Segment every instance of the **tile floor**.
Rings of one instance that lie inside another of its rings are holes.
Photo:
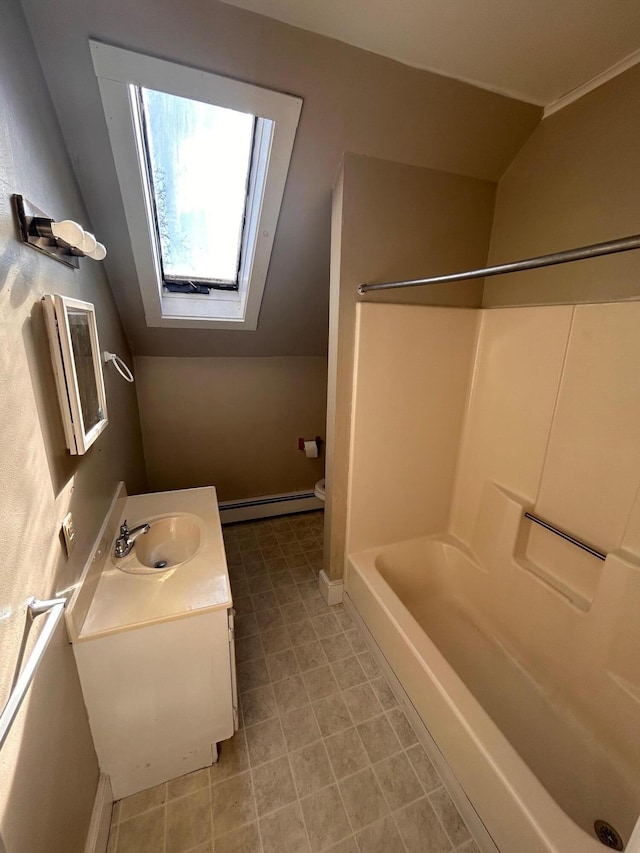
[[[479,853],[477,848],[378,667],[342,606],[328,608],[318,593],[317,576],[322,560],[322,512],[225,526],[224,535],[236,612],[236,650],[242,726],[233,738],[221,744],[218,764],[133,795],[115,804],[107,853],[434,853]]]

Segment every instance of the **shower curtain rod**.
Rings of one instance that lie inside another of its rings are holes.
[[[372,284],[359,284],[358,293],[363,294],[373,291],[436,284],[482,278],[560,264],[637,249],[640,249],[640,235],[631,236],[574,249],[554,253],[519,261],[509,262],[480,269],[419,279]]]

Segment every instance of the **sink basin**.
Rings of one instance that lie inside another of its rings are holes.
[[[197,516],[188,514],[180,514],[145,520],[150,524],[150,531],[138,537],[132,550],[128,556],[119,560],[114,558],[115,565],[124,571],[135,573],[157,573],[174,569],[190,560],[198,553],[201,543],[201,523]]]

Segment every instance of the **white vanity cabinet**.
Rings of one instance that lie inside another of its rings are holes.
[[[216,742],[231,738],[235,731],[234,710],[236,706],[233,648],[228,609],[136,628],[75,644],[74,650],[94,742],[101,770],[109,775],[115,800],[211,764],[217,757]]]
[[[80,587],[68,609],[67,620],[92,734],[101,770],[109,776],[115,800],[212,764],[217,760],[217,743],[232,737],[237,727],[237,699],[233,631],[233,609],[215,490],[211,488],[126,497],[121,486],[100,534],[92,562],[86,569]],[[138,575],[119,570],[112,558],[114,537],[125,517],[131,523],[164,518],[167,513],[188,513],[201,524],[201,544],[195,557],[165,573]]]

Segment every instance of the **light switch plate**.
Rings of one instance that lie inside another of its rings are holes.
[[[65,545],[67,556],[71,555],[75,542],[75,531],[74,529],[72,513],[70,511],[62,521],[62,534]]]

